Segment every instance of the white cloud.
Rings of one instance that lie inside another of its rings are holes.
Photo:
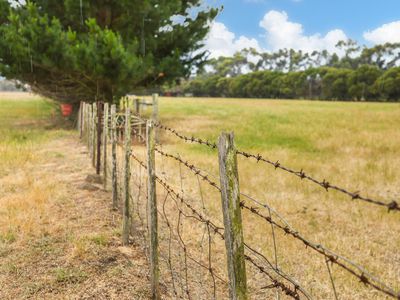
[[[211,54],[211,58],[216,58],[220,56],[231,56],[238,51],[247,48],[254,48],[260,51],[261,49],[257,40],[253,38],[250,38],[243,36],[236,38],[235,34],[228,29],[223,23],[219,22],[213,22],[209,33],[207,38],[205,42],[205,49],[209,50]]]
[[[388,24],[383,24],[382,26],[370,31],[364,32],[363,36],[365,40],[366,40],[374,44],[383,44],[388,42],[393,43],[395,43],[400,42],[400,21],[395,21],[397,22],[386,23]]]
[[[322,50],[335,51],[335,46],[338,41],[349,39],[341,29],[335,29],[329,32],[324,36],[322,36],[318,33],[313,35],[308,36],[304,34],[303,24],[291,22],[286,12],[285,11],[279,12],[280,11],[271,10],[264,16],[259,25],[266,30],[266,37],[268,46],[272,51],[284,48],[291,48],[297,50],[302,50],[307,52],[311,52],[315,50]]]

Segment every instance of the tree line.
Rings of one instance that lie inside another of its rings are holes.
[[[291,49],[285,49],[272,53],[259,53],[253,49],[247,49],[237,53],[232,57],[220,57],[209,61],[203,68],[198,71],[197,76],[183,83],[179,88],[185,93],[191,93],[196,96],[227,97],[300,99],[384,101],[400,101],[400,44],[392,44],[378,45],[370,48],[358,46],[353,40],[337,43],[337,52],[331,53],[325,50],[308,53]]]

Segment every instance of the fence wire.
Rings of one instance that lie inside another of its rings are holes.
[[[221,190],[218,184],[218,177],[183,159],[180,154],[174,155],[163,150],[163,144],[158,144],[155,150],[162,164],[161,171],[155,178],[158,186],[165,195],[160,198],[157,210],[159,221],[159,245],[161,280],[160,285],[164,296],[176,299],[221,299],[228,298],[229,290],[224,243],[225,238],[224,227],[220,221],[215,221],[206,204],[213,200],[202,187],[203,182],[219,194]],[[324,246],[311,241],[296,230],[271,206],[247,194],[240,193],[242,200],[239,208],[270,226],[273,243],[273,259],[269,259],[260,247],[244,242],[246,264],[249,281],[249,294],[256,298],[281,299],[281,295],[293,299],[313,299],[312,295],[290,274],[283,271],[278,262],[278,250],[276,236],[276,230],[302,243],[323,257],[334,299],[340,299],[340,287],[336,284],[332,265],[338,266],[363,284],[392,298],[400,299],[400,293],[351,260],[336,253]],[[130,149],[131,157],[136,163],[137,168],[132,168],[131,189],[135,193],[130,195],[132,206],[132,225],[149,260],[148,233],[148,205],[146,179],[146,165],[136,150],[145,151],[142,146],[145,139],[142,129],[147,120],[139,116],[134,116],[130,121],[132,125],[132,133],[138,143]],[[320,181],[308,175],[302,170],[296,171],[261,156],[237,150],[237,155],[265,163],[291,174],[319,185],[328,191],[335,190],[349,196],[354,200],[359,200],[380,206],[387,207],[389,211],[400,211],[397,201],[386,202],[363,196],[358,192],[350,192],[345,189],[331,184],[325,180]],[[124,167],[123,160],[125,115],[117,112],[114,119],[102,120],[110,125],[116,122],[117,150],[117,191],[120,205],[125,192],[123,181]],[[200,138],[186,136],[171,128],[156,122],[154,127],[169,133],[186,142],[199,144],[215,150],[218,144]],[[179,176],[168,174],[163,159],[170,159],[179,164]],[[82,137],[89,138],[96,130],[95,124],[84,122]],[[193,175],[190,190],[186,188],[183,167]],[[101,160],[111,175],[112,163],[106,158]],[[198,188],[198,196],[193,198],[193,179],[197,182]],[[88,145],[93,148],[93,142],[88,140]],[[113,142],[107,137],[108,145]]]

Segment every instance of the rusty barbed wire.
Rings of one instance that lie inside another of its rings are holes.
[[[290,282],[295,285],[295,290],[293,290],[288,287],[283,283],[274,278],[266,269],[266,268],[258,264],[249,256],[245,256],[245,259],[251,262],[258,270],[266,275],[275,283],[277,283],[276,287],[279,287],[286,295],[291,296],[295,299],[300,299],[297,290],[301,291],[301,292],[307,299],[311,299],[307,292],[303,289],[296,283],[292,282],[294,280],[284,276],[279,270],[275,270],[271,264],[271,269],[286,280]],[[175,196],[179,200],[188,208],[190,209],[195,216],[193,218],[200,222],[206,224],[209,228],[213,229],[214,233],[218,235],[222,240],[225,240],[224,234],[220,231],[223,231],[223,228],[217,226],[212,222],[208,219],[202,216],[202,214],[194,209],[193,206],[186,202],[183,197],[176,192],[164,181],[160,178],[156,177],[157,181],[167,190],[167,192]],[[257,252],[247,245],[246,246],[251,252]]]
[[[359,192],[351,192],[343,188],[331,184],[325,179],[321,181],[314,178],[306,174],[303,170],[297,171],[290,168],[284,166],[278,161],[274,162],[258,154],[257,155],[237,150],[237,154],[245,157],[254,159],[258,162],[263,162],[273,166],[275,169],[279,169],[294,175],[301,179],[305,179],[318,185],[325,189],[327,192],[329,189],[338,191],[349,196],[354,200],[361,200],[373,204],[385,207],[387,207],[389,212],[392,211],[400,211],[400,205],[395,201],[388,203],[370,198],[362,196]]]
[[[171,158],[177,161],[185,166],[190,170],[196,175],[200,177],[203,181],[207,182],[210,185],[215,188],[219,191],[221,191],[220,187],[206,175],[203,174],[201,169],[200,169],[194,165],[189,163],[188,161],[185,161],[179,157],[163,151],[157,148],[155,148],[156,153],[157,152],[161,155],[168,158]]]
[[[278,223],[273,220],[268,216],[263,215],[257,208],[248,206],[242,201],[240,205],[242,208],[247,210],[268,222],[283,231],[287,234],[292,236],[302,242],[308,247],[309,247],[322,255],[326,258],[331,262],[339,266],[359,279],[363,283],[372,287],[377,290],[397,299],[400,299],[400,293],[396,292],[374,276],[372,275],[362,267],[350,260],[326,248],[322,245],[313,243],[305,238],[297,231],[296,231],[287,224],[284,226]],[[345,263],[352,265],[356,269],[362,274],[359,274],[353,269],[346,265]]]
[[[224,233],[221,232],[224,228],[218,226],[214,223],[205,217],[199,212],[189,203],[177,192],[171,187],[164,180],[157,176],[156,175],[156,179],[165,190],[171,195],[172,195],[188,208],[194,215],[193,218],[200,222],[205,224],[211,228],[215,234],[219,236],[223,240],[225,240]],[[310,296],[297,284],[293,285],[296,287],[294,290],[287,286],[282,282],[279,281],[275,278],[268,272],[266,268],[256,263],[254,259],[247,255],[245,255],[245,259],[255,266],[260,272],[268,276],[273,282],[276,287],[281,289],[286,295],[290,296],[295,299],[300,299],[297,291],[299,291],[310,300]],[[145,168],[146,168],[145,164],[138,158],[133,154],[131,154],[134,160],[135,160]],[[272,266],[271,270],[276,271]],[[280,276],[283,275],[280,273],[276,273]],[[287,278],[283,278],[287,280]]]
[[[292,284],[295,288],[295,291],[299,291],[308,299],[312,299],[311,295],[308,294],[300,285],[296,280],[287,274],[285,273],[277,267],[274,266],[267,258],[267,257],[246,243],[244,243],[245,249],[251,252],[264,261],[268,265],[269,269],[272,269],[276,274]],[[271,278],[269,279],[274,279],[271,275],[267,275]]]
[[[346,270],[359,278],[364,284],[368,284],[382,292],[388,291],[390,296],[396,297],[396,292],[387,286],[370,274],[362,267],[351,261],[350,260],[339,255],[321,245],[318,245],[309,241],[302,236],[296,231],[291,228],[285,220],[285,227],[272,220],[271,216],[266,216],[262,215],[257,211],[259,216],[264,218],[272,225],[277,227],[289,234],[302,241],[305,245],[310,247],[326,257],[333,263],[335,263]],[[166,157],[172,158],[185,166],[195,174],[198,175],[206,181],[212,186],[221,191],[217,184],[209,179],[207,175],[202,174],[203,171],[197,167],[187,161],[185,161],[179,157],[164,152],[158,149],[156,149],[157,152]],[[336,261],[331,261],[336,256],[336,260],[340,258],[350,264],[361,272],[361,275],[356,273],[345,265],[341,263]],[[255,213],[256,208],[251,208],[247,206],[242,202],[241,206]],[[271,212],[271,207],[263,206]],[[371,282],[369,283],[368,277],[376,283]],[[381,285],[385,290],[382,290],[378,287]],[[249,197],[242,193],[240,194],[243,196]],[[400,299],[400,293],[397,297]],[[275,214],[277,214],[275,210],[273,210]],[[279,216],[279,218],[283,218]]]
[[[335,190],[344,194],[352,198],[352,200],[359,200],[370,203],[376,205],[386,207],[390,213],[390,211],[400,211],[400,206],[398,202],[394,200],[389,202],[385,202],[360,195],[360,192],[351,192],[344,188],[334,185],[330,183],[325,179],[321,181],[314,178],[306,174],[303,170],[297,171],[281,164],[279,160],[275,162],[263,157],[259,154],[254,154],[239,150],[237,150],[237,154],[247,158],[251,158],[256,160],[258,162],[262,161],[263,162],[273,166],[275,169],[279,169],[294,175],[301,179],[305,179],[318,185],[325,189],[327,191],[331,190]],[[200,144],[205,145],[215,150],[217,147],[216,143],[194,137],[188,137],[180,133],[176,130],[172,128],[166,126],[156,121],[155,126],[159,128],[172,133],[179,138],[187,142],[196,143]]]
[[[245,255],[245,259],[248,261],[262,273],[266,274],[270,279],[273,283],[274,284],[266,287],[264,288],[279,288],[287,295],[293,298],[294,299],[299,300],[300,298],[296,288],[293,290],[289,288],[281,282],[280,282],[269,274],[264,267],[256,263],[254,259],[247,255]]]
[[[180,139],[185,141],[186,142],[195,143],[199,144],[204,145],[212,149],[216,149],[217,147],[216,143],[208,141],[209,140],[193,137],[195,136],[189,137],[188,137],[180,133],[174,129],[161,124],[162,123],[156,122],[153,125],[160,129],[170,132]]]
[[[185,161],[178,157],[164,152],[160,150],[156,149],[157,152],[164,156],[172,158],[184,165],[195,174],[201,176],[202,178],[205,177],[206,179],[210,184],[212,186],[220,190],[220,188],[212,181],[205,175],[201,174],[202,170],[187,161]],[[290,227],[287,222],[285,222],[285,226],[281,226],[281,225],[273,221],[271,216],[263,216],[264,219],[267,218],[269,219],[267,221],[273,226],[276,226],[281,229],[283,229],[287,234]],[[304,243],[305,239],[296,232],[296,233],[299,237],[303,238],[302,242],[311,247],[311,245],[318,247],[323,251],[329,251],[322,246],[323,245],[316,245],[309,241],[305,242]],[[358,269],[363,271],[365,274],[365,270],[361,267],[357,267]],[[247,209],[249,208],[247,207],[246,207],[242,202],[241,206]],[[270,213],[271,213],[271,207],[266,207],[268,208]],[[327,258],[329,258],[330,260],[331,258],[333,254]],[[322,252],[317,250],[319,249],[314,249],[316,250],[321,253]],[[337,258],[338,254],[334,254]],[[247,195],[240,193],[245,196]],[[293,229],[292,232],[295,232]],[[333,252],[329,250],[330,252],[334,253]],[[355,263],[352,264],[356,265]],[[253,210],[255,209],[254,207]]]

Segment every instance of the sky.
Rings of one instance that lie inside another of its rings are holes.
[[[328,50],[333,51],[338,41],[350,39],[356,40],[360,45],[371,46],[388,42],[400,42],[400,0],[249,0],[207,0],[213,6],[224,7],[213,23],[205,44],[212,57],[229,56],[241,49],[251,47],[265,51],[272,51],[284,48],[291,48],[310,52],[314,50]]]

